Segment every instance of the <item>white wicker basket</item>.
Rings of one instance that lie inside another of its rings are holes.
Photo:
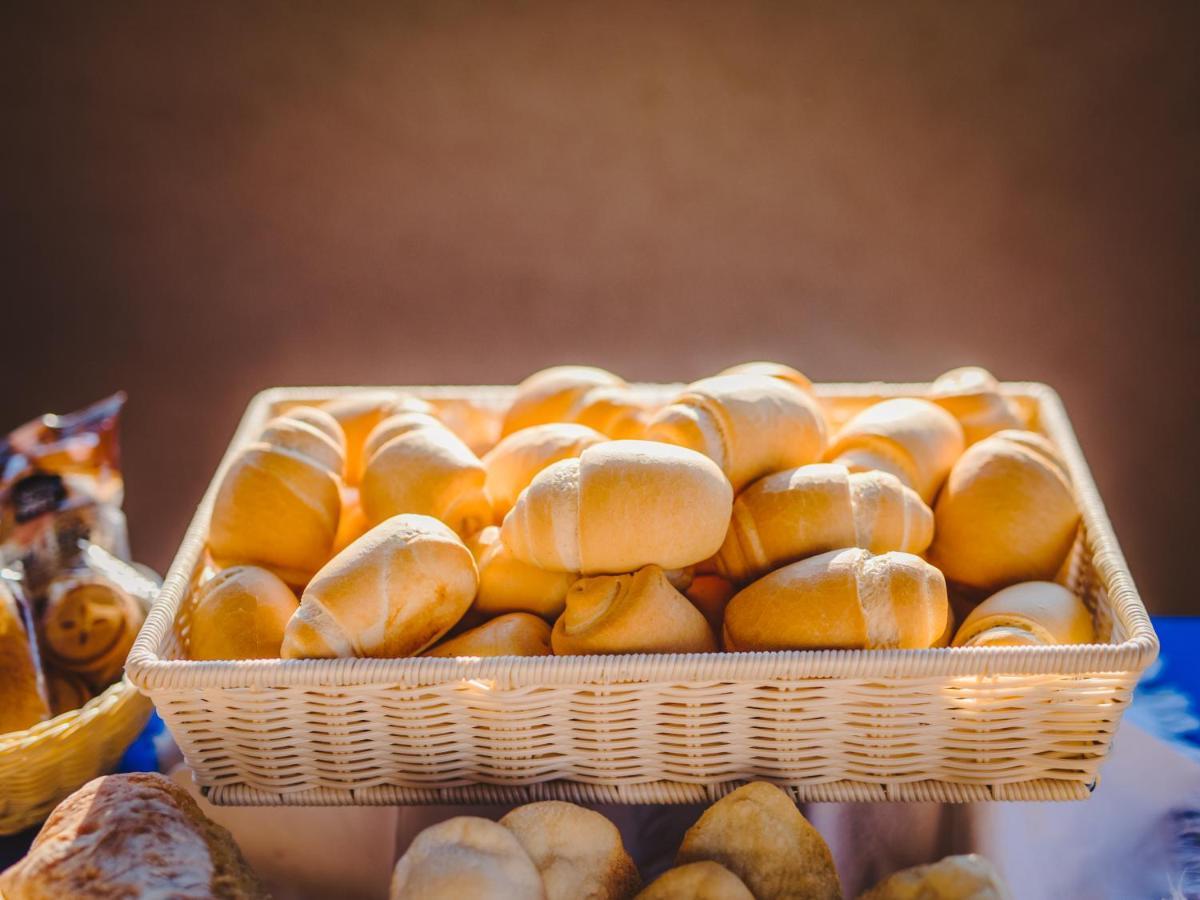
[[[1069,585],[1085,598],[1107,643],[1082,646],[871,651],[820,651],[522,658],[194,662],[179,658],[192,588],[202,565],[207,525],[215,491],[232,452],[252,438],[272,412],[295,402],[325,399],[363,388],[293,388],[268,390],[254,398],[198,511],[126,665],[130,678],[153,700],[210,800],[217,804],[309,805],[527,801],[544,798],[633,803],[710,801],[749,779],[767,779],[788,788],[797,800],[1067,800],[1087,797],[1138,677],[1157,654],[1157,641],[1062,405],[1053,390],[1038,384],[1005,384],[1066,458],[1082,506],[1083,526],[1070,568]],[[927,385],[821,385],[818,390],[836,420],[878,397],[921,394]],[[502,404],[512,388],[402,388],[419,396]]]

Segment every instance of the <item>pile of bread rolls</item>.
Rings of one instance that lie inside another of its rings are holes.
[[[984,369],[960,369],[937,378],[927,396],[868,402],[848,417],[817,399],[806,376],[780,363],[750,363],[698,381],[657,402],[611,373],[590,367],[556,366],[525,379],[503,412],[461,401],[430,402],[398,394],[370,393],[285,410],[233,458],[215,497],[208,540],[212,575],[195,592],[182,637],[188,655],[197,659],[543,655],[1029,645],[1095,641],[1091,617],[1082,602],[1059,584],[1080,518],[1064,462]],[[952,611],[950,593],[960,599],[961,625]]]

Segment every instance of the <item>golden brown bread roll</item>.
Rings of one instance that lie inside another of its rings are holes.
[[[1021,431],[1003,431],[984,439],[967,450],[954,467],[935,506],[935,535],[928,556],[950,580],[975,589],[993,590],[1015,582],[1053,579],[1068,554],[1076,536],[1079,514],[1067,469],[1050,443],[1038,434]]]
[[[529,612],[552,621],[561,614],[565,606],[567,592],[578,577],[577,573],[545,571],[516,559],[502,541],[499,526],[488,526],[466,541],[476,559],[479,575],[479,588],[472,608],[487,617],[512,612]]]
[[[426,828],[417,835],[394,869],[389,896],[390,900],[547,900],[540,874],[514,834],[502,825],[483,818],[459,816]]]
[[[820,407],[806,391],[775,377],[757,374],[715,376],[693,383],[651,419],[646,430],[647,438],[682,446],[705,454],[720,466],[736,490],[765,475],[820,460],[826,444],[826,425]]]
[[[259,441],[306,457],[326,468],[339,479],[343,477],[345,469],[344,438],[336,421],[322,410],[306,407],[298,407],[287,414],[275,418],[268,422],[259,437]]]
[[[618,829],[601,814],[574,804],[560,801],[541,801],[517,807],[498,822],[513,833],[541,874],[547,900],[626,900],[634,895],[641,883],[636,866],[624,847]]]
[[[341,449],[344,457],[346,445],[345,433],[336,419],[327,411],[318,407],[307,405],[298,405],[287,408],[280,416],[305,423],[321,431]]]
[[[531,614],[518,612],[499,616],[449,639],[422,654],[428,657],[447,657],[542,656],[551,654],[550,639],[551,628],[543,619]]]
[[[535,373],[519,384],[514,399],[505,415],[501,431],[501,437],[534,425],[567,421],[567,414],[583,394],[598,386],[627,386],[625,381],[612,373],[595,367],[568,365],[548,368]]]
[[[954,638],[954,646],[1028,646],[1093,643],[1096,638],[1091,614],[1081,599],[1064,587],[1053,582],[1035,581],[1013,585],[994,594],[974,609],[963,622]]]
[[[427,402],[433,414],[464,442],[476,454],[481,455],[489,451],[499,440],[503,412],[493,407],[467,398],[435,398]]]
[[[809,900],[841,900],[841,887],[830,851],[821,836],[804,817],[784,791],[766,782],[753,782],[737,789],[709,807],[686,833],[676,859],[678,865],[707,859],[717,862],[739,877],[757,900],[773,900],[777,898],[805,898]]]
[[[31,622],[22,600],[17,597],[4,581],[0,579],[0,734],[28,728],[49,717],[51,712],[43,679]]]
[[[407,411],[388,416],[372,429],[364,442],[362,451],[364,466],[368,463],[375,452],[392,439],[420,428],[445,428],[444,424],[432,414]]]
[[[299,608],[286,627],[282,650],[283,658],[375,657],[380,659],[416,655],[436,641],[461,618],[470,605],[477,586],[477,572],[472,556],[460,539],[445,524],[426,516],[400,515],[377,525],[327,563],[304,589]]]
[[[835,549],[856,546],[878,553],[895,550],[921,554],[933,538],[933,514],[920,497],[891,474],[878,471],[854,473],[837,464],[814,464],[771,474],[751,484],[735,498],[729,530],[715,561],[718,573],[735,582],[746,582],[789,562]]]
[[[555,624],[552,635],[552,645],[556,655],[620,653],[710,652],[716,650],[715,638],[703,614],[670,583],[661,567],[650,565],[632,574],[595,576],[578,580],[567,594],[565,610]]]
[[[737,375],[750,374],[765,375],[777,378],[792,384],[808,393],[813,393],[813,386],[811,380],[801,372],[787,365],[766,361],[754,361],[733,366],[721,371],[718,375]]]
[[[609,441],[586,448],[579,457],[561,460],[541,471],[524,491],[502,524],[502,540],[516,558],[542,569],[596,574],[629,572],[651,563],[667,569],[683,568],[713,555],[723,542],[733,501],[729,482],[711,460],[692,450],[649,441]]]
[[[424,422],[412,423],[416,415],[410,414],[399,418],[410,420],[405,430],[378,445],[374,433],[366,443],[377,446],[367,461],[359,488],[360,500],[368,520],[375,524],[398,514],[428,515],[443,521],[461,536],[472,534],[493,521],[492,509],[484,488],[486,473],[482,463],[460,439],[435,420],[423,416]],[[380,423],[379,430],[392,429],[396,420],[390,419]]]
[[[40,617],[41,632],[46,660],[57,667],[74,672],[86,678],[94,690],[101,690],[120,677],[128,654],[144,619],[144,612],[138,601],[119,586],[103,576],[88,573],[59,576],[50,583],[44,608]]]
[[[935,863],[913,867],[895,873],[861,895],[858,900],[1011,900],[1009,889],[989,861],[976,854],[947,857]]]
[[[826,461],[843,463],[853,472],[876,469],[891,473],[917,492],[926,503],[931,503],[953,465],[965,447],[962,428],[956,419],[942,408],[926,400],[914,398],[897,398],[875,403],[856,415],[840,430],[826,453]]]
[[[947,372],[938,377],[932,384],[929,399],[947,411],[959,421],[963,428],[966,445],[969,446],[998,431],[1024,428],[1025,424],[1015,403],[1001,393],[999,384],[992,374],[985,369],[977,367],[962,367]]]
[[[372,527],[361,505],[358,488],[342,484],[340,489],[341,503],[339,517],[331,554],[334,556]]]
[[[580,395],[564,415],[566,421],[587,426],[611,439],[643,439],[648,422],[653,412],[653,407],[630,388],[622,385],[601,385],[592,388]]]
[[[559,460],[578,456],[588,447],[606,440],[604,435],[590,427],[571,423],[549,423],[531,427],[509,434],[482,458],[482,462],[486,470],[486,488],[498,521],[508,512],[521,492],[542,469]]]
[[[51,716],[57,716],[69,711],[82,708],[97,692],[83,675],[48,664],[44,671],[46,690],[49,701]],[[0,734],[4,730],[0,726]]]
[[[227,830],[208,819],[186,791],[160,774],[132,773],[95,778],[60,803],[52,812],[24,858],[0,875],[0,893],[8,900],[46,900],[50,898],[152,898],[256,900],[268,897]]]
[[[724,647],[729,650],[928,648],[944,634],[949,609],[945,582],[940,572],[920,558],[907,553],[891,552],[877,555],[857,548],[827,552],[777,569],[741,590],[726,606],[724,621]]]
[[[742,880],[723,866],[710,860],[701,860],[676,867],[667,871],[637,895],[636,900],[755,900],[753,896]]]
[[[727,604],[737,592],[737,586],[721,576],[709,574],[702,574],[696,576],[683,592],[687,598],[704,616],[715,636],[722,635],[724,614]]]
[[[321,408],[335,419],[343,430],[345,441],[346,464],[345,479],[348,484],[358,484],[366,461],[363,450],[366,439],[375,426],[389,416],[403,412],[416,412],[433,414],[434,410],[429,404],[422,400],[388,391],[364,391],[346,395],[324,403]]]
[[[303,585],[331,554],[340,512],[339,482],[329,470],[307,457],[256,442],[240,451],[232,461],[219,487],[212,511],[208,543],[211,554],[218,565],[252,564],[268,568],[292,585]]]
[[[279,657],[285,629],[298,607],[298,600],[290,588],[274,574],[262,568],[250,566],[235,566],[219,572],[199,587],[194,596],[186,644],[189,658],[199,660],[265,659]]]

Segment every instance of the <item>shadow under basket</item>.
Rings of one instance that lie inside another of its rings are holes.
[[[373,805],[439,803],[514,803],[551,798],[590,802],[643,803],[709,802],[749,780],[768,779],[806,801],[881,801],[1073,800],[1088,797],[1139,675],[1156,657],[1158,644],[1064,409],[1054,391],[1041,384],[1009,383],[1002,388],[1063,454],[1078,494],[1083,526],[1062,580],[1088,603],[1103,643],[1071,646],[910,650],[816,651],[517,658],[422,658],[197,662],[181,658],[192,592],[203,566],[206,533],[216,489],[233,453],[256,435],[269,417],[287,406],[381,388],[282,388],[265,391],[252,401],[185,538],[127,663],[129,678],[154,701],[209,800],[220,805]],[[877,398],[925,394],[929,385],[818,385],[817,392],[835,425]],[[502,408],[514,389],[499,387],[417,387],[393,389],[436,401]],[[666,397],[674,387],[645,385],[637,389]]]

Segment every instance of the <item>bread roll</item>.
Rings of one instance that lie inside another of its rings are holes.
[[[52,665],[47,665],[44,672],[46,691],[50,707],[50,715],[54,717],[82,707],[98,693],[84,676]]]
[[[687,598],[704,616],[714,635],[721,635],[723,630],[724,613],[728,603],[737,592],[737,586],[723,577],[716,575],[705,574],[696,576],[683,592]]]
[[[826,454],[827,461],[842,463],[855,473],[875,469],[891,473],[917,492],[926,503],[931,503],[953,465],[965,448],[962,428],[954,417],[940,407],[928,401],[914,398],[897,398],[875,403],[856,415],[840,430]]]
[[[303,592],[299,608],[286,627],[282,649],[283,658],[373,657],[391,658],[415,655],[435,642],[460,619],[470,605],[477,586],[477,571],[469,550],[445,524],[426,516],[400,515],[380,523],[336,556],[316,574]]]
[[[486,616],[494,616],[512,612],[528,612],[552,621],[560,615],[565,607],[567,592],[578,577],[577,573],[545,571],[516,559],[500,538],[500,529],[496,526],[488,526],[466,542],[476,559],[479,575],[479,586],[472,609]]]
[[[666,569],[683,568],[713,555],[722,543],[732,507],[732,489],[716,465],[701,454],[684,448],[646,441],[612,441],[590,446],[579,457],[555,462],[536,476],[503,521],[502,540],[516,558],[543,569],[594,574],[630,572],[654,563]]]
[[[882,881],[873,888],[860,895],[859,900],[1011,900],[1012,894],[990,862],[983,857],[975,854],[946,857],[939,862],[914,867],[897,872]]]
[[[644,439],[647,424],[653,412],[653,407],[630,388],[622,385],[599,385],[581,394],[568,410],[564,417],[566,421],[587,426],[611,439]]]
[[[100,777],[91,781],[59,803],[35,838],[27,856],[0,875],[0,893],[8,900],[44,900],[48,898],[156,898],[248,900],[268,897],[227,830],[208,819],[185,790],[158,773],[133,773]]]
[[[273,447],[302,455],[327,469],[339,479],[343,478],[345,467],[344,439],[336,422],[322,410],[299,407],[290,414],[278,417],[268,422],[258,440]],[[325,426],[337,429],[334,437],[313,422],[319,416],[324,416]]]
[[[668,870],[637,895],[637,900],[754,900],[754,896],[739,878],[723,866],[710,860],[701,860]]]
[[[321,408],[307,405],[300,405],[287,408],[280,416],[305,423],[324,433],[341,450],[344,458],[346,446],[345,434],[340,424],[330,413]]]
[[[1038,434],[1004,430],[971,446],[955,465],[935,506],[935,535],[928,556],[951,580],[978,590],[994,590],[1020,581],[1052,580],[1073,546],[1079,519],[1074,493],[1065,466],[1050,443]]]
[[[595,367],[569,365],[548,368],[535,373],[518,385],[514,399],[505,415],[501,431],[501,437],[532,426],[546,423],[568,421],[567,414],[583,394],[597,386],[626,386],[624,380],[609,372]]]
[[[1052,582],[1036,581],[1016,584],[994,594],[974,609],[966,618],[954,638],[954,646],[1029,646],[1094,643],[1096,638],[1091,614],[1080,598],[1061,585]]]
[[[394,869],[389,896],[390,900],[547,900],[540,873],[513,833],[498,823],[482,818],[459,816],[426,828],[417,835]]]
[[[735,500],[729,529],[715,561],[718,572],[732,581],[746,582],[784,564],[834,549],[857,546],[878,553],[895,550],[921,554],[933,538],[933,513],[913,490],[903,485],[894,475],[878,471],[852,473],[838,464],[814,464],[771,474],[751,484]]]
[[[282,580],[267,570],[251,566],[236,566],[219,572],[199,587],[194,597],[186,643],[189,658],[197,660],[222,660],[279,658],[285,629],[298,607],[296,596]]]
[[[938,377],[932,384],[929,399],[947,411],[959,421],[963,429],[966,445],[969,446],[998,431],[1012,429],[1023,429],[1025,425],[1015,403],[1001,393],[999,384],[992,374],[985,369],[977,367],[964,367],[949,371]]]
[[[805,898],[809,900],[841,900],[841,887],[830,851],[821,836],[804,817],[784,791],[766,782],[753,782],[737,789],[709,807],[686,833],[676,859],[678,865],[707,859],[718,863],[737,875],[757,900],[773,900],[777,898]]]
[[[369,457],[360,485],[360,497],[363,509],[369,521],[375,525],[398,514],[414,514],[431,516],[444,522],[461,536],[472,534],[491,522],[494,516],[484,488],[486,473],[482,463],[460,439],[439,423],[430,419],[383,442]],[[391,427],[394,420],[387,420],[379,426],[382,430]]]
[[[364,444],[371,431],[388,416],[403,412],[418,412],[433,414],[433,408],[425,401],[386,391],[365,391],[346,395],[324,403],[321,408],[332,416],[342,428],[345,436],[346,464],[345,481],[353,486],[359,483],[366,460],[363,454]]]
[[[517,807],[502,818],[499,823],[512,832],[541,874],[547,900],[627,900],[640,888],[640,877],[633,861],[624,847],[618,830],[604,815],[571,803],[558,801],[541,801]]]
[[[262,443],[255,443],[241,450],[232,461],[219,488],[212,511],[208,543],[212,557],[220,567],[249,563],[270,569],[291,585],[303,585],[330,556],[340,513],[340,497],[337,479],[328,469],[304,456]]]
[[[555,624],[552,635],[554,654],[567,655],[612,653],[709,652],[716,650],[715,638],[704,616],[668,581],[661,567],[650,565],[632,574],[596,576],[578,580],[567,594],[565,611]]]
[[[720,466],[736,490],[765,475],[820,460],[826,441],[826,424],[817,402],[806,391],[775,377],[758,374],[716,376],[693,383],[652,418],[645,432],[648,438],[682,446],[705,454]]]
[[[807,393],[813,393],[813,386],[811,380],[801,372],[789,366],[779,363],[764,361],[754,361],[733,366],[721,371],[718,375],[742,375],[747,374],[764,375],[777,378],[794,385]]]
[[[501,520],[515,502],[520,493],[540,471],[552,463],[564,459],[578,456],[588,447],[606,440],[605,435],[585,425],[562,423],[549,423],[526,428],[508,435],[483,457],[482,462],[486,470],[486,489],[493,506],[497,520]]]
[[[17,597],[4,581],[0,579],[0,734],[28,728],[49,717],[51,712],[41,671],[31,622],[22,600]]]
[[[40,620],[44,654],[49,663],[85,677],[94,690],[101,690],[120,677],[128,654],[144,619],[144,612],[138,601],[115,583],[99,575],[86,573],[59,576],[50,583]]]
[[[724,622],[724,645],[727,650],[929,648],[945,631],[949,607],[943,574],[918,557],[900,551],[874,555],[865,550],[855,548],[833,551],[779,568],[738,592],[726,608]]]
[[[434,414],[476,454],[481,455],[489,451],[499,440],[503,413],[497,408],[466,398],[436,398],[428,402]]]
[[[546,656],[551,654],[550,641],[550,627],[543,619],[528,613],[512,613],[499,616],[449,639],[422,654],[428,657]]]
[[[397,437],[420,428],[445,428],[444,424],[430,413],[404,412],[386,417],[369,433],[363,445],[363,454],[364,466],[384,444]]]
[[[358,488],[343,484],[340,491],[341,504],[338,522],[331,554],[335,555],[365,533],[372,526],[362,508]]]

